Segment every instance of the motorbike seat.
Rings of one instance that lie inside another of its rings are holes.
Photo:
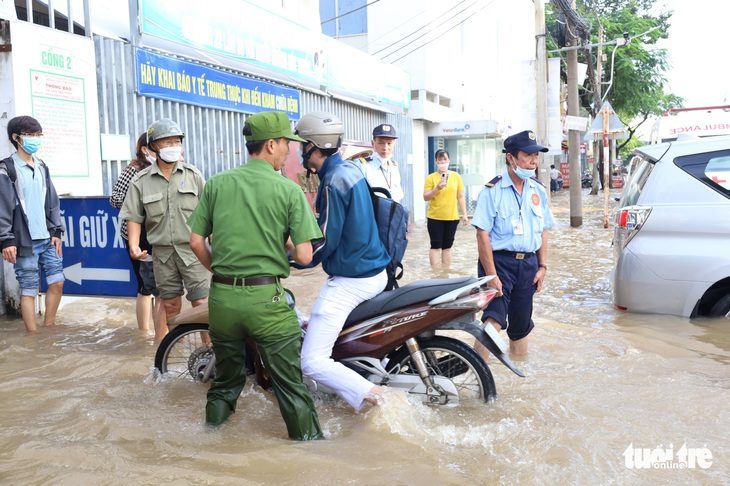
[[[376,316],[380,315],[421,302],[427,302],[439,296],[478,281],[475,277],[462,277],[458,278],[420,280],[412,282],[394,290],[383,292],[375,297],[360,304],[350,313],[343,328],[348,328],[355,324]]]

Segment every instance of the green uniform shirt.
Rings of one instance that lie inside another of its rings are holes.
[[[187,222],[194,233],[206,237],[212,234],[212,269],[216,274],[233,277],[276,276],[284,278],[289,277],[290,267],[284,246],[289,236],[295,245],[323,237],[301,188],[295,183],[274,170],[270,164],[260,159],[252,159],[247,164],[215,175],[207,182],[199,204]]]
[[[156,163],[141,171],[133,178],[119,214],[119,218],[146,225],[148,242],[153,246],[153,253],[164,263],[174,252],[178,253],[187,266],[195,263],[197,258],[189,247],[190,229],[186,223],[198,203],[206,182],[199,170],[187,163],[177,162],[169,180],[161,173]]]

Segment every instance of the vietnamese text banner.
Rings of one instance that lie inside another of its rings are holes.
[[[241,76],[137,48],[136,53],[136,76],[137,90],[140,95],[166,100],[191,104],[209,108],[216,108],[245,113],[255,113],[274,110],[286,112],[291,120],[298,120],[300,116],[300,98],[297,90]]]

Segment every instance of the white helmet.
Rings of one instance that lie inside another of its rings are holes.
[[[344,125],[337,117],[329,113],[321,111],[315,111],[305,115],[300,119],[295,128],[295,134],[313,144],[320,149],[338,149],[342,144],[344,132]]]

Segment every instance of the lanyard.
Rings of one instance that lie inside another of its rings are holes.
[[[519,211],[519,217],[521,220],[522,216],[521,211],[522,202],[521,197],[518,192],[514,186],[511,186],[514,195],[518,205]],[[524,187],[523,190],[524,192]]]
[[[382,164],[382,161],[381,164],[380,169],[382,173],[386,183],[389,189],[391,188],[392,176],[390,172],[390,170],[386,170]]]

